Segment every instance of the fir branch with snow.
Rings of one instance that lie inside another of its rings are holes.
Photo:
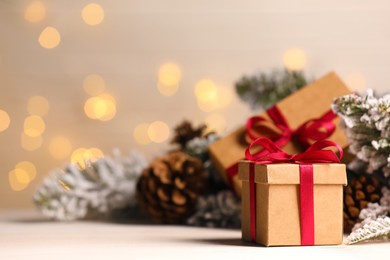
[[[340,97],[335,99],[332,105],[332,110],[341,117],[345,125],[346,134],[350,142],[349,149],[351,153],[356,155],[356,159],[366,163],[367,167],[366,171],[370,173],[377,171],[382,171],[385,176],[390,176],[390,94],[379,98],[375,97],[372,90],[369,90],[364,97],[353,94]],[[351,164],[354,165],[359,165],[358,161]]]
[[[373,220],[371,220],[366,224],[362,227],[354,231],[348,236],[347,241],[348,244],[353,244],[361,242],[371,241],[381,239],[389,239],[390,237],[390,218],[388,217],[378,217],[377,219]]]
[[[147,165],[146,159],[138,153],[133,152],[129,157],[121,156],[119,152],[115,150],[113,159],[107,156],[94,162],[86,162],[86,166],[82,167],[72,164],[68,165],[63,169],[54,170],[50,175],[45,178],[42,185],[35,193],[33,199],[35,203],[45,216],[58,220],[63,220],[67,221],[88,218],[100,218],[109,216],[112,211],[134,206],[136,202],[136,183],[142,171]]]
[[[275,70],[270,73],[265,73],[261,72],[257,74],[248,76],[246,75],[239,79],[235,84],[236,91],[238,95],[244,102],[248,103],[253,110],[260,108],[263,109],[267,109],[275,104],[279,101],[303,87],[308,83],[308,82],[303,72],[299,71],[291,71],[284,69],[278,69],[280,70]]]

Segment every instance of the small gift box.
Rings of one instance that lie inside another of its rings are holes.
[[[260,116],[251,118],[247,121],[247,127],[242,127],[221,139],[211,145],[209,149],[211,157],[218,171],[225,180],[235,190],[236,194],[241,195],[241,183],[238,178],[238,161],[244,159],[244,152],[249,143],[258,137],[263,136],[269,137],[285,150],[290,153],[297,153],[302,151],[315,141],[325,139],[329,139],[338,143],[344,148],[347,147],[347,139],[342,129],[338,128],[339,120],[335,114],[330,110],[330,106],[334,98],[340,96],[348,94],[351,92],[339,78],[335,73],[330,73],[320,79],[308,85],[284,99],[268,110]]]
[[[343,186],[347,184],[345,164],[336,163],[340,160],[331,150],[322,150],[325,146],[334,145],[328,141],[320,141],[313,145],[304,153],[294,156],[285,153],[272,143],[269,139],[262,138],[256,143],[267,146],[268,154],[262,157],[246,155],[252,161],[239,161],[239,177],[242,182],[242,239],[268,246],[301,245],[334,245],[342,243],[343,227]]]

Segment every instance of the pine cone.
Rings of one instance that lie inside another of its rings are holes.
[[[63,169],[54,170],[50,175],[45,178],[42,185],[38,189],[34,195],[33,200],[42,213],[51,218],[59,220],[72,220],[90,218],[101,218],[112,217],[111,215],[114,211],[136,206],[136,181],[141,174],[142,170],[146,167],[146,159],[142,156],[136,153],[132,153],[130,157],[122,157],[117,150],[113,159],[107,156],[94,162],[87,162],[84,169],[72,164],[68,165]]]
[[[369,203],[374,203],[379,202],[382,195],[381,191],[382,187],[382,183],[380,179],[375,175],[371,174],[358,174],[348,171],[348,185],[344,189],[344,212],[343,216],[344,220],[344,232],[350,233],[355,224],[359,223],[361,220],[359,217],[361,210],[367,207]]]
[[[203,124],[196,128],[193,127],[192,123],[186,120],[185,120],[174,129],[175,133],[174,137],[171,143],[176,143],[180,145],[182,149],[184,149],[189,141],[195,138],[196,137],[201,137],[204,133],[207,127]]]
[[[175,224],[182,223],[194,210],[198,197],[205,191],[207,179],[202,162],[198,159],[187,155],[181,152],[173,152],[161,158],[156,159],[151,163],[150,167],[144,170],[138,182],[137,187],[138,198],[140,205],[149,216],[153,220],[158,223]]]
[[[203,197],[199,199],[197,204],[196,211],[187,221],[188,225],[211,227],[234,228],[240,228],[241,224],[241,204],[239,199],[230,191],[222,191],[214,195],[210,195]]]

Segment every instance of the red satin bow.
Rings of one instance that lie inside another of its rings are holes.
[[[285,152],[274,142],[268,138],[263,137],[255,140],[249,145],[245,152],[246,158],[251,161],[264,164],[269,163],[339,163],[343,155],[343,149],[336,143],[332,141],[328,140],[320,140],[313,144],[304,152],[296,155],[292,155]],[[251,154],[251,148],[255,146],[262,146],[264,149],[262,153],[257,153]],[[329,147],[335,147],[339,153],[338,157],[335,152],[331,150],[323,150]]]
[[[332,135],[336,128],[335,124],[331,121],[337,117],[331,110],[329,111],[319,118],[306,121],[295,130],[291,129],[287,121],[278,108],[275,106],[267,110],[267,115],[271,118],[272,122],[261,116],[256,116],[249,119],[246,126],[249,138],[253,141],[258,138],[254,130],[256,127],[261,126],[263,130],[262,131],[270,132],[276,134],[276,137],[271,139],[279,146],[282,147],[288,143],[294,136],[305,150],[313,141],[317,141],[325,139]],[[275,129],[265,124],[270,123],[280,130],[282,133],[276,133]]]

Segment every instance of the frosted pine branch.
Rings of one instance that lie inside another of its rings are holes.
[[[347,241],[348,244],[353,244],[366,241],[378,239],[383,239],[390,238],[390,218],[388,217],[379,217],[378,219],[372,220],[366,224],[362,227],[354,231],[348,236]]]
[[[121,156],[119,152],[114,152],[114,159],[107,157],[99,159],[95,162],[86,162],[85,168],[70,164],[63,169],[54,170],[51,174],[44,179],[42,186],[38,189],[33,198],[35,203],[45,216],[59,220],[72,220],[81,219],[92,216],[97,217],[109,216],[112,211],[129,207],[134,206],[136,201],[135,196],[135,187],[137,180],[143,169],[147,165],[144,157],[134,152],[129,156]]]
[[[366,172],[373,172],[378,170],[382,171],[384,176],[390,175],[390,95],[386,95],[377,99],[373,94],[373,90],[368,90],[366,96],[362,97],[354,94],[339,97],[335,99],[332,105],[332,110],[342,118],[345,125],[345,131],[350,143],[349,149],[352,154],[355,154],[359,163],[352,164],[354,167],[364,161],[367,166]]]

